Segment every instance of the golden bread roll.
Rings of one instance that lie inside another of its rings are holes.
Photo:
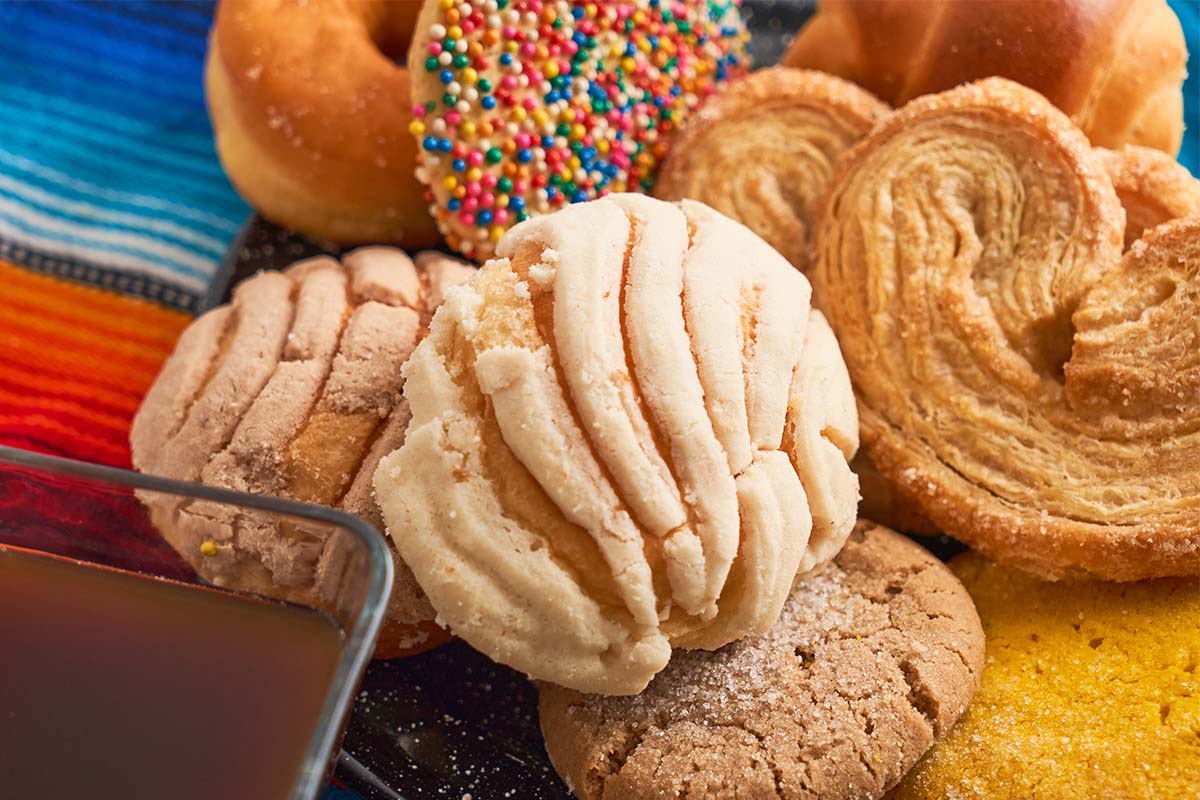
[[[1053,578],[1085,574],[1119,580],[1198,573],[1200,564],[1200,334],[1194,323],[1200,301],[1200,218],[1172,221],[1149,232],[1122,256],[1125,216],[1101,160],[1078,129],[1039,94],[1004,79],[991,79],[910,103],[850,151],[840,163],[816,227],[812,275],[816,297],[841,341],[858,399],[864,449],[898,496],[945,531],[1000,561]]]
[[[1128,249],[1144,232],[1164,222],[1200,213],[1200,182],[1184,167],[1173,159],[1156,150],[1129,145],[1116,151],[1097,148],[1097,154],[1111,180],[1126,215],[1124,244]]]
[[[375,491],[393,539],[442,619],[462,638],[497,661],[570,688],[612,694],[636,694],[668,662],[672,646],[713,649],[773,625],[797,575],[835,556],[856,520],[857,481],[846,464],[857,448],[858,427],[848,378],[832,331],[811,305],[808,281],[751,231],[698,203],[669,204],[640,195],[615,195],[532,219],[508,232],[475,281],[452,292],[404,370],[413,419],[403,446],[379,463]]]
[[[437,243],[436,225],[426,210],[425,189],[415,177],[417,146],[409,130],[412,104],[405,58],[421,3],[417,0],[222,0],[217,10],[205,70],[207,100],[221,162],[238,191],[268,219],[303,234],[343,244],[390,242],[414,248]]]
[[[1184,128],[1182,86],[1186,73],[1187,47],[1179,20],[1163,0],[878,0],[821,0],[817,12],[804,27],[781,62],[788,66],[821,70],[851,80],[897,107],[920,95],[946,90],[962,83],[992,76],[1006,77],[1037,90],[1070,116],[1095,145],[1112,148],[1134,143],[1174,154],[1179,150]]]
[[[891,109],[860,88],[844,80],[818,72],[777,67],[758,71],[733,84],[694,114],[679,134],[655,185],[655,195],[666,200],[695,199],[748,226],[800,269],[807,268],[808,233],[813,215],[832,174],[835,160]]]
[[[402,444],[410,415],[402,396],[401,366],[414,348],[446,288],[472,276],[473,268],[439,253],[422,253],[415,263],[400,249],[373,247],[351,251],[341,263],[327,256],[299,262],[282,272],[262,272],[238,285],[231,304],[212,309],[187,328],[140,407],[131,427],[132,462],[141,471],[250,493],[278,496],[342,508],[383,528],[369,481],[381,456]],[[341,556],[337,542],[273,518],[257,519],[250,512],[230,520],[224,507],[203,503],[167,502],[164,496],[147,496],[153,519],[163,534],[203,578],[217,585],[310,603],[322,600],[323,584]],[[408,569],[397,559],[394,587],[378,652],[385,657],[425,644],[433,631],[433,610]]]

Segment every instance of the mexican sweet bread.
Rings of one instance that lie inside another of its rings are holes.
[[[884,103],[847,81],[819,72],[778,67],[760,70],[735,83],[704,105],[677,135],[674,146],[662,168],[654,192],[657,197],[670,200],[688,198],[701,201],[748,226],[781,253],[798,269],[806,270],[809,233],[816,208],[831,177],[837,158],[870,130],[873,124],[891,111]]]
[[[897,107],[920,95],[946,90],[963,83],[991,76],[1006,77],[1039,91],[1074,120],[1095,145],[1113,148],[1126,144],[1143,145],[1176,154],[1183,136],[1183,83],[1186,73],[1187,50],[1181,25],[1165,0],[926,0],[917,3],[912,0],[819,0],[818,9],[780,62],[787,66],[821,70],[852,81]]]
[[[451,292],[404,369],[413,418],[402,448],[382,459],[375,475],[377,498],[397,548],[444,621],[463,639],[495,660],[567,687],[610,694],[636,694],[668,661],[672,646],[711,649],[771,628],[798,574],[835,556],[854,523],[858,483],[846,464],[857,448],[858,424],[845,367],[829,326],[810,306],[808,281],[750,230],[693,201],[675,205],[636,195],[613,195],[529,220],[511,230],[472,282]]]
[[[864,448],[897,495],[942,529],[995,559],[1052,578],[1088,575],[1119,580],[1200,573],[1200,330],[1193,324],[1200,304],[1200,218],[1177,219],[1146,232],[1122,257],[1126,218],[1102,160],[1079,130],[1041,95],[1004,79],[992,79],[917,100],[886,120],[842,159],[825,199],[815,231],[813,278],[816,299],[839,337],[856,391]]]
[[[339,507],[383,527],[371,491],[371,476],[379,459],[403,442],[410,414],[401,394],[401,365],[412,351],[447,288],[468,278],[475,270],[456,260],[433,252],[417,255],[415,263],[397,248],[370,247],[352,251],[340,262],[327,256],[299,262],[282,272],[262,272],[236,286],[232,302],[201,315],[185,331],[136,414],[131,431],[132,461],[140,471],[251,493],[272,495]],[[299,602],[319,600],[339,561],[337,537],[245,513],[229,519],[225,507],[153,496],[145,498],[161,532],[202,577],[218,585],[280,596],[281,590]],[[394,587],[377,653],[384,657],[425,643],[436,630],[433,611],[410,572],[397,560]]]
[[[409,247],[429,246],[439,241],[434,221],[426,211],[425,190],[414,175],[418,147],[409,130],[412,121],[410,83],[405,59],[421,0],[221,0],[216,12],[205,68],[207,102],[221,162],[238,191],[268,219],[306,235],[343,244],[399,243]]]

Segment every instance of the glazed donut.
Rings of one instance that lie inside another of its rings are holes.
[[[614,192],[649,191],[674,129],[727,79],[747,71],[747,35],[738,11],[740,0],[628,0],[596,3],[579,0],[429,0],[418,19],[409,55],[415,134],[420,147],[417,176],[430,187],[430,211],[451,247],[481,262],[491,255],[503,232],[526,217]]]
[[[268,219],[304,234],[342,244],[391,242],[414,248],[435,244],[439,237],[426,209],[423,189],[414,176],[416,149],[409,129],[410,88],[404,57],[420,4],[417,0],[308,0],[223,0],[218,8],[210,42],[205,75],[207,99],[220,159],[237,190]]]

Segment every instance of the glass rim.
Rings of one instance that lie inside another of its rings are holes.
[[[293,800],[313,800],[323,784],[327,769],[337,755],[335,748],[344,721],[350,710],[359,678],[371,656],[392,587],[394,568],[388,545],[382,534],[366,521],[340,509],[270,496],[255,495],[163,477],[0,445],[0,465],[8,465],[134,489],[142,489],[195,498],[312,520],[342,528],[357,538],[365,548],[369,563],[368,584],[365,588],[363,605],[349,629],[344,631],[344,643],[314,730],[289,797]]]

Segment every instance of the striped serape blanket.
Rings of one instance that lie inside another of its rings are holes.
[[[120,466],[128,466],[127,428],[139,401],[208,287],[221,257],[250,211],[227,182],[215,155],[203,97],[202,65],[213,6],[211,2],[66,2],[0,3],[0,442]]]

